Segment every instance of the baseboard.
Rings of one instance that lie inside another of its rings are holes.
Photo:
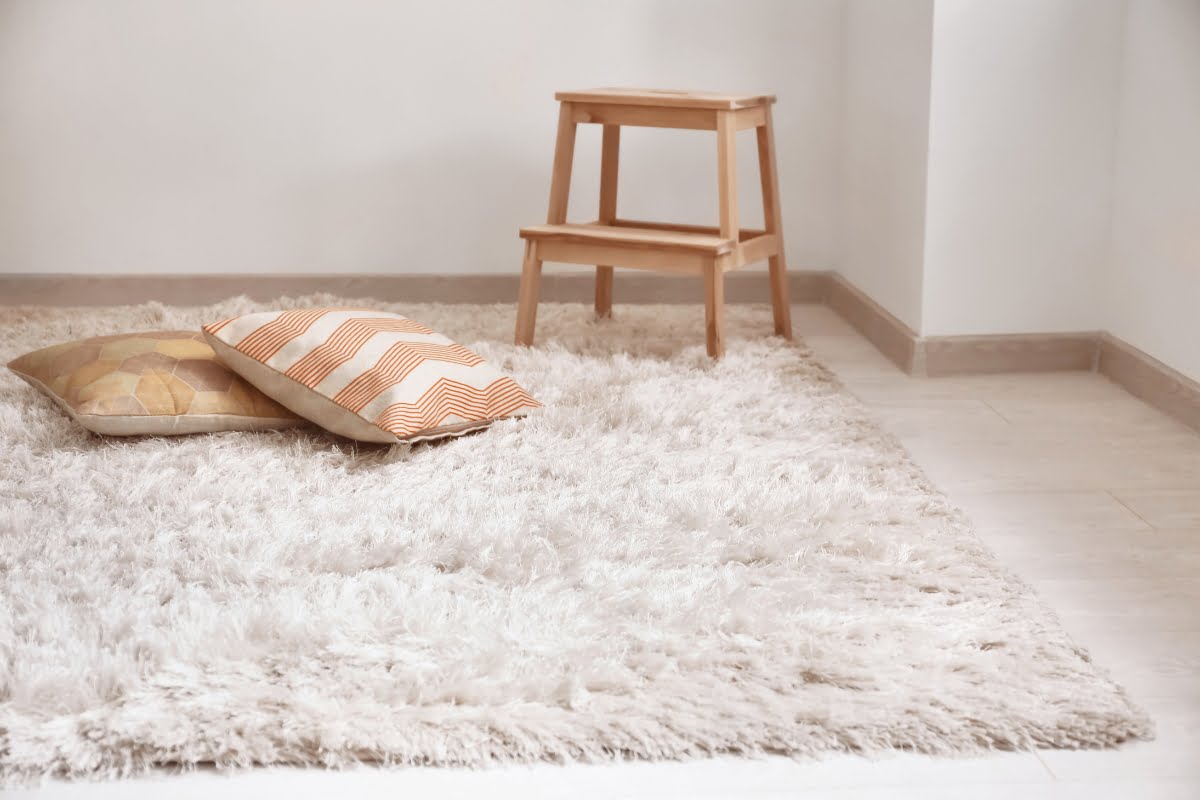
[[[1195,429],[1200,431],[1200,383],[1185,376],[1132,345],[1108,333],[1101,333],[1098,338],[1097,371],[1112,380],[1124,389],[1153,407]]]
[[[368,275],[244,275],[216,274],[166,275],[58,275],[0,274],[0,305],[94,306],[135,304],[153,301],[177,305],[203,305],[242,294],[260,300],[322,292],[349,297],[372,297],[387,301],[465,303],[516,302],[519,280],[518,274],[465,275],[380,274]],[[692,277],[619,270],[614,282],[614,300],[618,303],[703,303],[703,283]],[[541,285],[541,299],[550,302],[593,302],[595,277],[591,271],[546,272]],[[725,296],[729,303],[770,303],[769,282],[765,271],[750,270],[726,275]],[[828,272],[790,271],[789,286],[793,302],[824,303],[829,282]]]
[[[908,326],[838,274],[829,275],[827,304],[857,330],[881,352],[902,370],[909,374],[924,375],[922,352],[918,346],[919,338]]]
[[[927,337],[918,336],[909,327],[836,273],[829,275],[828,304],[902,370],[911,375],[929,377],[974,374],[1061,371],[1098,371],[1149,405],[1195,429],[1200,431],[1200,384],[1107,332],[1083,332]]]
[[[1095,367],[1099,334],[1094,332],[1074,333],[1010,334],[933,337],[921,337],[915,345],[923,352],[924,375],[931,377],[967,374],[1091,370]]]

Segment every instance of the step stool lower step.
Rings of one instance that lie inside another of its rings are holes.
[[[548,224],[525,227],[520,230],[521,237],[537,245],[539,260],[569,263],[592,264],[693,273],[701,273],[709,264],[715,264],[723,271],[735,270],[752,262],[766,259],[777,253],[777,237],[762,230],[741,230],[738,241],[721,236],[717,228],[624,220],[615,220],[610,222]]]

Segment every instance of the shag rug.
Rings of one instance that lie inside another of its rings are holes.
[[[5,371],[0,378],[0,778],[11,784],[41,775],[117,776],[160,765],[345,764],[357,761],[474,766],[505,762],[903,749],[963,755],[998,748],[1105,746],[1149,734],[1149,721],[1065,633],[1051,611],[985,549],[959,513],[807,348],[772,337],[765,307],[729,307],[728,357],[716,364],[705,357],[699,306],[621,307],[614,321],[595,322],[581,305],[542,305],[535,350],[512,347],[513,306],[377,305],[426,322],[518,377],[545,409],[464,438],[412,447],[360,445],[313,430],[131,439],[102,439],[78,429],[48,400]],[[204,308],[0,308],[0,359],[73,338],[141,329],[182,329],[256,309],[347,303],[318,295],[266,305],[239,299]]]

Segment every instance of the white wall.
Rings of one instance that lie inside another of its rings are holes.
[[[766,0],[750,3],[673,0],[400,2],[396,0],[210,0],[182,3],[157,0],[4,0],[0,5],[0,271],[20,273],[369,272],[514,272],[521,258],[517,227],[544,220],[556,114],[553,91],[604,84],[775,91],[785,231],[793,267],[824,268],[833,260],[841,13],[837,0]],[[715,142],[710,133],[633,130],[625,135],[621,211],[630,216],[716,222]],[[599,131],[585,125],[578,148],[572,214],[581,219],[595,213]],[[744,224],[761,220],[752,134],[742,134]]]
[[[1122,96],[1118,129],[1112,216],[1112,258],[1105,275],[1106,325],[1112,333],[1193,378],[1200,381],[1200,4],[1193,0],[1138,0],[1130,3],[1121,82]]]
[[[923,296],[921,334],[936,335],[1095,330],[1104,326],[1096,271],[1107,259],[1111,180],[1124,6],[1123,0],[942,0],[935,5]]]
[[[841,274],[916,331],[921,327],[921,315],[929,98],[933,0],[882,3],[877,0],[850,0],[845,6],[842,85],[839,258],[835,265]]]
[[[513,272],[521,252],[515,229],[545,214],[558,87],[643,84],[775,91],[786,234],[792,268],[835,268],[922,335],[1107,329],[1195,378],[1200,374],[1200,4],[1193,0],[1116,0],[612,0],[601,4],[547,0],[404,2],[397,0],[210,0],[206,2],[7,0],[0,2],[0,273]],[[681,221],[716,219],[714,144],[706,133],[625,130],[621,213]],[[595,212],[599,130],[582,127],[571,216],[583,220]],[[744,224],[760,222],[752,136],[744,133],[739,145]]]

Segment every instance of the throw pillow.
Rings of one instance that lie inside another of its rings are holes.
[[[238,430],[259,430],[299,426],[305,422],[257,390],[217,360],[213,350],[198,331],[155,331],[95,337],[52,346],[17,357],[7,367],[59,404],[74,420],[92,432],[108,435],[166,435]]]
[[[470,350],[412,320],[396,314],[365,309],[314,308],[249,314],[205,325],[204,333],[222,360],[253,385],[294,412],[331,431],[356,440],[388,443],[409,442],[459,435],[488,426],[497,419],[523,415],[539,405],[522,387]]]

